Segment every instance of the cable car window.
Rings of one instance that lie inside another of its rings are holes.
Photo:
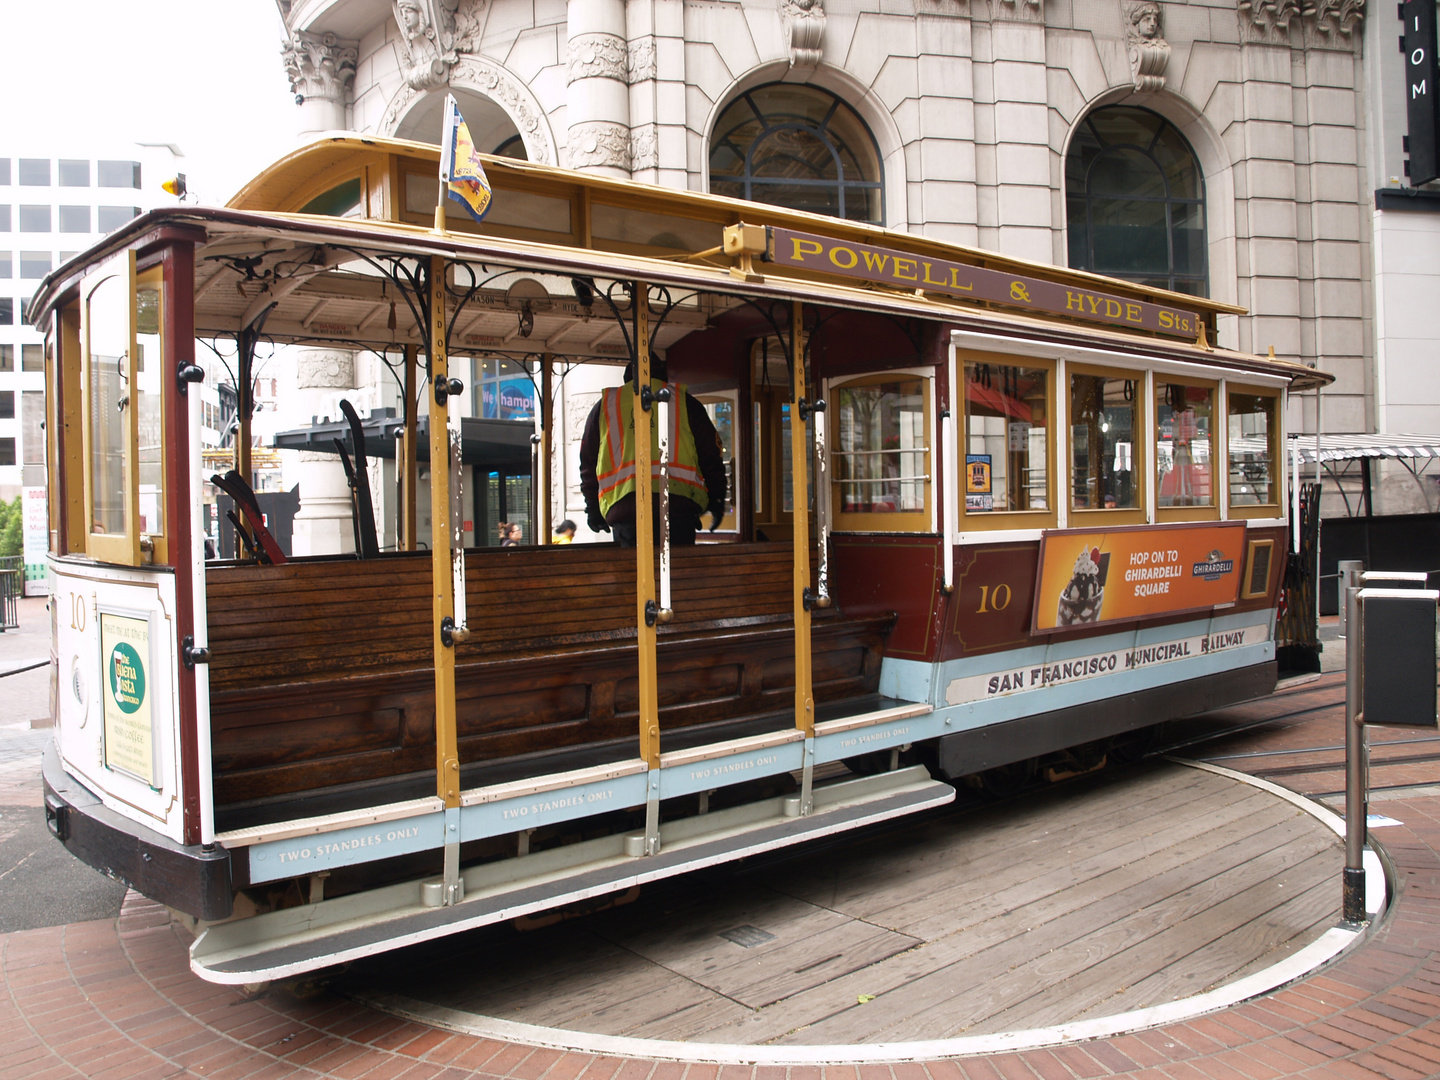
[[[1276,447],[1278,440],[1276,409],[1277,398],[1273,395],[1232,390],[1228,394],[1229,501],[1232,506],[1278,505],[1279,501],[1275,473],[1277,458]]]
[[[1166,382],[1157,377],[1155,385],[1155,418],[1157,505],[1161,508],[1214,506],[1212,440],[1214,388]]]
[[[834,430],[833,502],[837,528],[873,531],[916,531],[930,528],[930,413],[928,380],[922,376],[894,373],[852,381],[833,390]]]
[[[1025,511],[1047,511],[1051,509],[1048,480],[1049,443],[1049,369],[967,361],[964,368],[965,406],[965,449],[963,503],[966,514]]]
[[[126,485],[125,481],[126,411],[130,406],[128,369],[133,326],[128,308],[131,294],[128,276],[122,272],[111,272],[96,284],[86,300],[88,373],[90,532],[117,536],[125,533]]]
[[[153,537],[165,533],[162,385],[161,298],[160,277],[157,272],[142,275],[135,294],[136,349],[135,358],[135,394],[138,412],[137,468],[139,488],[139,531]]]
[[[1136,458],[1142,416],[1137,390],[1145,385],[1139,373],[1115,376],[1099,374],[1071,373],[1070,411],[1072,507],[1076,509],[1133,510],[1143,507],[1143,481]]]

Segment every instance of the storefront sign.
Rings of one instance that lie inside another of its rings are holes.
[[[23,549],[25,572],[25,595],[43,595],[47,590],[48,516],[47,489],[43,487],[25,487],[22,492],[23,498]]]
[[[1399,8],[1404,30],[1400,44],[1404,56],[1405,86],[1404,95],[1407,112],[1408,140],[1408,176],[1412,188],[1440,176],[1440,86],[1440,63],[1437,59],[1437,10],[1434,0],[1403,0]]]
[[[932,259],[782,228],[773,228],[767,259],[774,263],[874,282],[1090,321],[1147,330],[1189,339],[1197,336],[1200,319],[1195,312],[1101,293],[1078,285],[1066,285],[1037,278],[1008,274],[943,259]]]
[[[1173,526],[1051,531],[1042,534],[1039,575],[1032,626],[1036,633],[1205,609],[1236,602],[1243,560],[1245,525],[1244,521]]]
[[[152,708],[153,689],[151,685],[149,621],[143,617],[128,617],[101,611],[100,616],[101,675],[104,730],[104,763],[106,767],[132,775],[152,788],[157,786]]]

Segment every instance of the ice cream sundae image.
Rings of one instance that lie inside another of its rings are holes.
[[[1104,587],[1109,560],[1109,553],[1101,553],[1098,548],[1082,549],[1076,560],[1072,578],[1060,594],[1058,606],[1057,625],[1066,626],[1094,623],[1099,620],[1104,594]]]

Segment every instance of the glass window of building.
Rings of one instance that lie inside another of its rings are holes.
[[[52,270],[52,254],[48,251],[20,251],[20,276],[24,279],[41,279]]]
[[[0,325],[12,325],[14,320],[14,302],[13,298],[5,297],[0,299]]]
[[[1092,111],[1075,132],[1066,160],[1067,222],[1070,266],[1195,295],[1208,295],[1203,174],[1192,150],[1176,128],[1157,113],[1130,106],[1110,106]]]
[[[883,224],[883,174],[877,143],[858,113],[834,94],[812,86],[776,82],[745,92],[722,112],[711,139],[709,163],[711,193],[875,224]]]
[[[14,372],[14,344],[0,344],[0,372]]]
[[[19,163],[19,182],[21,186],[49,186],[51,182],[50,159],[32,159],[20,158]]]
[[[23,465],[42,465],[46,462],[44,430],[45,410],[45,396],[43,391],[24,391],[21,396],[21,432]]]
[[[59,185],[63,187],[90,187],[90,164],[89,160],[61,159],[58,164]]]
[[[63,205],[59,207],[59,231],[63,233],[90,233],[91,214],[89,206]]]
[[[51,233],[51,207],[47,205],[21,205],[19,209],[19,231],[33,233]]]
[[[44,350],[42,344],[23,344],[22,349],[22,370],[28,372],[40,372],[44,370]]]
[[[1214,388],[1166,382],[1157,374],[1155,386],[1156,456],[1157,505],[1161,508],[1214,506],[1212,440]]]
[[[8,204],[0,204],[0,232],[11,232],[11,206]]]
[[[0,438],[0,466],[14,466],[16,463],[16,450],[14,438]]]
[[[11,160],[8,157],[4,158],[0,158],[0,185],[7,186],[11,184]]]
[[[1278,455],[1277,397],[1272,394],[1248,392],[1231,388],[1228,394],[1229,501],[1233,507],[1276,506],[1279,502],[1276,472]]]
[[[29,312],[30,300],[29,296],[20,298],[20,323],[23,325],[31,325]]]
[[[140,211],[137,207],[113,206],[99,206],[97,210],[97,221],[98,231],[105,233],[111,232],[121,227],[138,215]]]
[[[13,391],[5,390],[7,391],[0,391],[0,419],[13,419],[15,416],[15,400]]]
[[[97,164],[98,186],[114,188],[133,188],[137,189],[141,187],[141,167],[138,162],[126,161],[100,160]]]
[[[528,155],[521,135],[515,134],[502,141],[492,152],[494,156],[511,158],[515,160],[528,161]]]
[[[478,357],[473,360],[473,383],[477,388],[472,400],[473,415],[482,418],[524,420],[533,419],[536,414],[536,389],[526,364],[505,358]]]
[[[1026,365],[968,361],[964,365],[965,425],[964,495],[963,504],[965,515],[1052,510],[1049,486],[1049,426],[1050,368]]]
[[[1139,389],[1143,388],[1143,379],[1135,374],[1071,373],[1070,411],[1072,507],[1078,510],[1136,510],[1143,507],[1143,475],[1139,470],[1137,437],[1143,422]]]
[[[850,381],[834,389],[834,436],[833,503],[837,528],[873,531],[912,531],[930,529],[930,432],[928,379],[917,375],[890,373]]]
[[[13,274],[13,259],[11,251],[0,252],[0,278],[7,279],[11,278]]]

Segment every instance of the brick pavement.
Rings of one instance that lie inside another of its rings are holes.
[[[541,1049],[438,1030],[388,1016],[316,990],[311,997],[278,987],[250,1000],[237,989],[206,984],[188,973],[183,936],[159,907],[131,893],[119,919],[0,935],[0,1080],[193,1076],[245,1080],[280,1077],[452,1080],[475,1076],[524,1080],[982,1080],[1018,1078],[1053,1080],[1116,1076],[1161,1080],[1305,1078],[1309,1080],[1420,1080],[1440,1074],[1440,786],[1431,767],[1428,786],[1377,793],[1374,809],[1402,821],[1375,836],[1395,866],[1396,889],[1390,914],[1363,943],[1324,970],[1279,991],[1209,1016],[1113,1038],[978,1058],[887,1065],[721,1066],[616,1058]],[[1280,694],[1226,714],[1258,723],[1248,734],[1227,739],[1231,751],[1320,745],[1331,728],[1342,689],[1329,678],[1320,685]]]

